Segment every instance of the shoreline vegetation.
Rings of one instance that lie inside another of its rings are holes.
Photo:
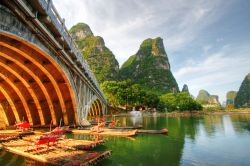
[[[145,114],[143,115],[158,116],[167,116],[172,117],[181,116],[179,117],[186,116],[195,116],[212,115],[217,115],[234,114],[250,114],[250,108],[239,108],[241,109],[224,110],[220,110],[210,111],[206,110],[200,111],[180,111],[166,112],[148,111],[140,111]],[[105,115],[108,116],[121,116],[128,115],[130,111],[125,112],[123,111],[121,112],[117,112],[113,114]]]

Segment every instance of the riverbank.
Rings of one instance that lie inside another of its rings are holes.
[[[248,109],[241,109],[227,110],[209,111],[203,110],[205,111],[177,111],[162,113],[164,112],[145,112],[147,111],[142,112],[144,116],[167,116],[171,117],[184,116],[195,116],[212,115],[218,115],[235,114],[250,114],[250,108],[246,108]],[[120,116],[129,115],[129,112],[125,112],[127,113],[122,113],[114,114],[111,116]],[[108,116],[110,116],[109,114]]]
[[[179,116],[194,116],[211,115],[218,115],[235,114],[250,114],[250,109],[246,110],[226,110],[210,111],[187,111],[181,112],[177,111],[166,113],[162,113],[165,114],[167,116],[174,116],[172,117]]]

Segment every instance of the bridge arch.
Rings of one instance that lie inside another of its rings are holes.
[[[27,118],[24,119],[35,125],[43,125],[50,124],[51,119],[54,125],[59,123],[61,117],[66,125],[75,123],[78,124],[78,119],[76,109],[76,104],[73,91],[67,76],[58,64],[46,53],[33,44],[30,43],[19,37],[2,32],[0,32],[0,69],[1,80],[12,74],[14,79],[8,79],[8,86],[2,86],[2,90],[0,93],[6,95],[1,95],[0,102],[6,101],[13,107],[7,111],[9,111],[14,115],[16,122],[20,121],[22,114],[18,115],[14,108],[20,103],[24,106],[26,113]],[[19,83],[25,85],[21,90],[18,85]],[[8,124],[13,124],[13,120],[8,120]],[[25,107],[25,106],[29,105],[34,102],[34,106],[30,107],[31,106]],[[30,96],[28,98],[26,92],[30,92]],[[19,97],[18,101],[12,99]]]
[[[104,111],[100,100],[98,98],[94,98],[91,103],[89,107],[89,110],[86,112],[88,113],[88,117],[101,116],[105,115],[104,114]]]

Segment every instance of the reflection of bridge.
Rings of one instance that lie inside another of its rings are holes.
[[[95,116],[104,114],[106,110],[106,100],[95,78],[71,37],[65,27],[63,18],[61,19],[54,7],[51,0],[1,0],[0,3],[0,113],[7,126],[23,120],[27,120],[34,125],[43,125],[50,124],[51,120],[56,126],[62,118],[66,125],[73,124],[79,124],[82,119],[86,119],[88,115]]]

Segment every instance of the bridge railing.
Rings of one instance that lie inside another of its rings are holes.
[[[61,18],[57,11],[52,2],[52,0],[40,0],[38,1],[48,16],[51,18],[52,22],[57,29],[61,36],[63,37],[67,44],[68,45],[75,56],[76,61],[78,61],[82,66],[85,71],[96,86],[97,89],[101,92],[102,92],[99,87],[99,83],[97,81],[88,64],[83,58],[83,57],[77,45],[74,41],[71,35],[65,26],[65,20]]]

